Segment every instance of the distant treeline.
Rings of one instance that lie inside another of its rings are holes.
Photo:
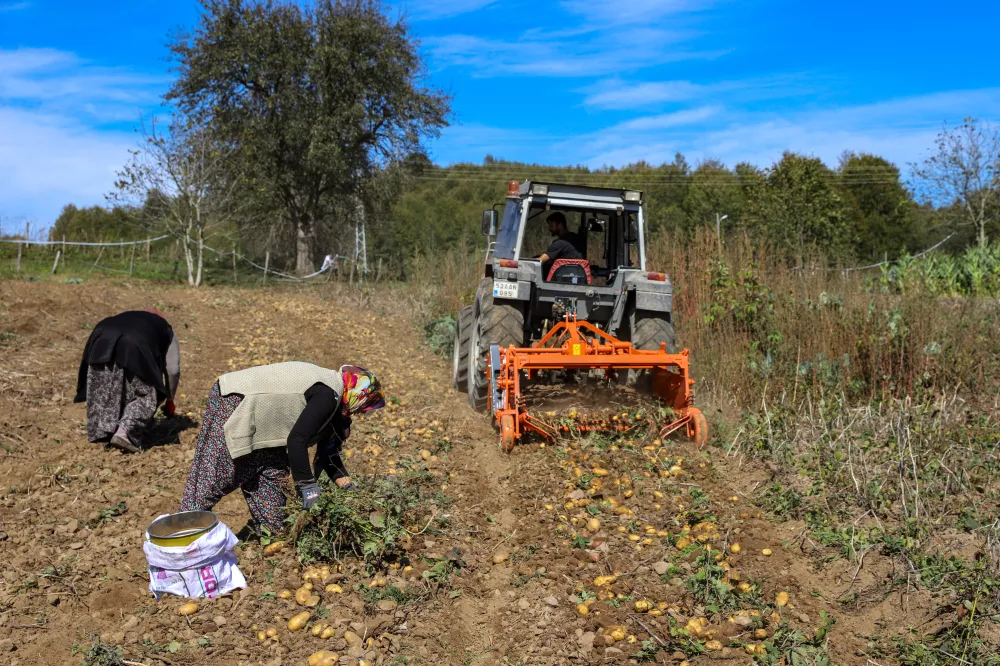
[[[766,169],[743,163],[731,169],[714,160],[691,166],[679,153],[672,162],[655,166],[641,162],[621,168],[551,167],[499,160],[489,156],[481,163],[438,167],[425,160],[409,160],[400,188],[386,201],[369,203],[368,256],[403,274],[409,259],[461,248],[472,250],[485,244],[478,227],[482,210],[503,199],[508,181],[529,179],[642,190],[645,194],[647,223],[651,241],[665,231],[675,238],[688,237],[701,227],[715,231],[717,215],[724,238],[736,233],[765,237],[771,249],[785,252],[791,261],[804,254],[821,254],[834,261],[870,261],[919,251],[955,231],[945,250],[958,251],[975,242],[975,229],[961,225],[960,211],[918,203],[901,180],[899,168],[884,158],[866,154],[845,154],[837,168],[830,168],[818,159],[790,153]],[[66,206],[50,231],[52,240],[128,240],[156,234],[159,226],[141,209]],[[259,237],[240,238],[239,224],[225,231],[225,238],[205,239],[230,249],[234,242],[249,256],[264,255]],[[349,238],[330,238],[320,252],[353,255],[354,234]],[[992,238],[998,230],[994,222],[987,231]],[[281,256],[280,248],[274,248],[273,257]]]
[[[793,257],[819,250],[831,260],[865,261],[917,251],[956,231],[947,248],[955,251],[975,241],[974,228],[959,226],[959,211],[918,203],[901,180],[899,168],[884,158],[866,154],[845,154],[836,168],[830,168],[818,159],[788,152],[768,169],[742,163],[731,169],[712,159],[692,167],[680,153],[672,162],[655,166],[641,162],[621,168],[551,167],[499,160],[488,156],[482,164],[458,164],[448,167],[425,166],[413,170],[397,203],[375,238],[380,254],[404,256],[415,251],[430,255],[449,247],[482,245],[478,222],[481,210],[503,199],[508,181],[529,179],[637,189],[645,193],[647,226],[652,238],[665,231],[675,238],[690,236],[698,228],[716,229],[717,218],[726,217],[718,224],[724,237],[736,233],[766,236],[769,245]]]

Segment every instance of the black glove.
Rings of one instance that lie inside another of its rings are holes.
[[[313,481],[308,481],[297,484],[302,496],[303,508],[307,510],[311,508],[318,500],[322,492],[318,484]]]

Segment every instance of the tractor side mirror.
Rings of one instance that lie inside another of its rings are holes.
[[[498,215],[496,210],[492,209],[488,209],[483,211],[482,224],[482,233],[486,236],[495,236],[497,233],[497,227]]]

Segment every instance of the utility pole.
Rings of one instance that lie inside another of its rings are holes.
[[[356,211],[357,216],[355,224],[355,250],[354,261],[356,264],[360,262],[359,272],[366,275],[367,273],[367,255],[364,206],[359,196],[357,200]]]
[[[716,212],[716,224],[717,240],[719,251],[721,257],[721,222],[728,218],[728,214],[720,216]]]

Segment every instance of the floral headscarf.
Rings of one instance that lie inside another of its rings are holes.
[[[363,413],[384,407],[385,401],[378,378],[372,372],[356,366],[346,365],[340,368],[344,384],[344,395],[343,402],[347,407],[350,414]]]

